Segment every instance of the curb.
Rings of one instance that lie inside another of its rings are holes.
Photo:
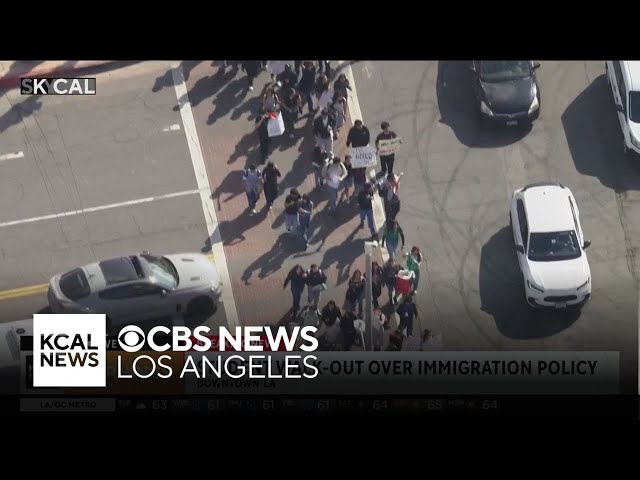
[[[78,72],[117,62],[112,60],[110,61],[105,61],[83,62],[79,65],[64,66],[64,64],[52,67],[47,67],[35,68],[29,71],[12,73],[4,76],[0,78],[0,89],[6,89],[17,88],[20,84],[21,77],[37,77],[41,78],[74,72]]]

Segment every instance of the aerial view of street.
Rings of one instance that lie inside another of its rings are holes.
[[[378,241],[373,256],[375,320],[383,314],[385,350],[400,337],[437,337],[443,350],[528,351],[619,351],[624,392],[638,393],[638,299],[640,231],[640,159],[632,132],[640,120],[640,72],[637,62],[609,62],[626,75],[611,81],[604,61],[421,61],[207,61],[171,62],[32,62],[2,62],[0,111],[0,323],[17,322],[40,312],[62,311],[70,305],[113,312],[109,321],[134,318],[136,323],[181,322],[215,326],[276,325],[295,321],[308,303],[317,306],[319,320],[329,332],[337,315],[324,307],[333,299],[343,318],[334,341],[337,349],[360,348],[352,327],[363,314],[365,241]],[[96,95],[21,95],[19,84],[8,80],[39,70],[39,76],[96,77]],[[415,277],[403,296],[390,257]],[[360,168],[354,151],[371,145],[376,163]],[[524,114],[503,113],[516,94],[526,96]],[[394,154],[382,155],[381,142],[401,137]],[[620,108],[613,92],[625,80],[628,98]],[[540,246],[548,239],[546,258],[541,261]],[[528,186],[517,204],[513,193]],[[553,230],[563,235],[535,240]],[[82,284],[91,284],[92,293],[80,292]]]

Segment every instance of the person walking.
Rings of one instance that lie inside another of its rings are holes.
[[[355,120],[353,127],[349,130],[346,143],[347,147],[357,148],[367,146],[370,141],[370,134],[368,129],[361,120]]]
[[[302,65],[302,74],[298,86],[299,91],[307,103],[309,114],[310,115],[315,112],[314,108],[313,95],[317,70],[312,61],[304,61]]]
[[[329,113],[328,108],[323,108],[320,116],[314,120],[313,128],[316,144],[322,146],[325,151],[331,156],[333,155],[333,134],[336,123],[334,118]]]
[[[367,220],[369,230],[370,230],[372,240],[377,240],[378,236],[376,230],[374,221],[372,201],[373,199],[373,187],[370,183],[366,183],[364,188],[357,196],[360,212],[360,223],[359,228],[363,228],[365,219]]]
[[[327,75],[326,76],[330,78],[331,76],[331,70],[330,61],[326,60],[318,60],[316,61],[319,67],[319,73],[323,73]]]
[[[320,303],[322,292],[327,289],[326,283],[327,277],[325,273],[319,268],[317,264],[312,264],[307,274],[308,303],[314,305],[316,309]]]
[[[346,99],[348,95],[348,91],[352,90],[351,86],[349,82],[344,73],[342,73],[337,78],[334,83],[333,88],[335,92],[340,92],[342,96]]]
[[[268,131],[268,124],[270,117],[268,113],[262,113],[256,117],[255,124],[259,139],[260,150],[261,160],[263,164],[266,161],[270,154],[269,149],[271,141]]]
[[[265,90],[262,96],[261,101],[261,113],[267,113],[276,112],[280,111],[280,105],[281,101],[273,86],[268,86]]]
[[[308,194],[304,193],[301,198],[298,204],[299,210],[299,217],[300,233],[304,241],[305,249],[308,247],[308,243],[311,232],[311,223],[313,214],[314,204],[311,200]]]
[[[351,163],[351,155],[346,155],[343,163],[347,172],[346,176],[342,182],[342,193],[340,197],[340,201],[344,200],[348,200],[350,194],[349,190],[353,185],[353,169]]]
[[[325,170],[325,166],[328,164],[329,160],[328,155],[321,145],[316,145],[313,151],[312,158],[312,166],[314,171],[314,175],[316,188],[322,187],[324,183],[324,179],[323,175]]]
[[[363,190],[366,184],[367,184],[366,167],[360,167],[358,168],[352,168],[354,185],[354,197],[352,198],[357,198],[358,196]]]
[[[265,194],[266,207],[271,210],[274,202],[278,195],[278,179],[282,176],[280,171],[276,165],[270,160],[262,173],[264,194]]]
[[[298,92],[292,86],[286,86],[283,90],[282,100],[280,105],[286,132],[287,132],[290,138],[294,138],[295,134],[295,124],[302,109],[302,99]]]
[[[374,261],[372,264],[372,296],[373,306],[378,309],[379,305],[379,301],[378,300],[381,295],[382,291],[383,279],[383,270],[378,263]]]
[[[399,325],[399,329],[403,332],[406,328],[406,336],[411,336],[413,329],[413,320],[418,318],[418,311],[416,306],[413,300],[412,296],[408,296],[403,299],[402,303],[398,307],[396,312],[399,316],[400,320]]]
[[[248,207],[251,215],[256,214],[255,208],[260,195],[260,192],[262,176],[260,171],[255,164],[251,164],[248,169],[245,169],[243,175],[243,180],[248,202]]]
[[[291,188],[289,195],[285,199],[285,224],[287,233],[292,234],[297,234],[299,226],[299,200],[301,198],[296,188]]]
[[[344,351],[350,351],[355,341],[356,337],[356,333],[355,322],[358,319],[353,311],[345,311],[340,322],[340,326],[343,338],[342,346]]]
[[[395,220],[400,210],[401,204],[398,194],[392,192],[391,198],[386,201],[384,206],[385,214],[385,218],[387,222]]]
[[[395,159],[395,154],[389,154],[380,156],[381,168],[381,175],[385,176],[388,174],[393,174],[393,170]],[[393,139],[397,137],[396,133],[390,130],[390,126],[388,122],[384,121],[381,125],[382,132],[377,135],[375,143],[376,143],[376,149],[379,149],[379,144],[381,140],[386,140]]]
[[[276,76],[276,81],[280,83],[284,89],[287,87],[295,88],[298,79],[298,75],[293,71],[290,62],[284,65],[284,70]]]
[[[332,162],[326,165],[323,174],[323,176],[326,180],[329,199],[329,211],[332,215],[336,210],[339,191],[341,185],[348,173],[346,168],[339,157],[333,157]]]
[[[382,238],[382,248],[386,244],[389,257],[395,259],[397,249],[401,239],[402,242],[401,250],[404,250],[405,242],[404,234],[402,228],[398,224],[396,220],[385,222]]]
[[[343,127],[346,122],[346,118],[347,104],[346,98],[338,91],[334,91],[329,107],[330,113],[335,119],[336,123],[334,135],[334,141],[338,138],[340,133],[340,129]]]
[[[389,296],[389,303],[392,305],[396,305],[397,301],[397,297],[395,289],[396,283],[396,279],[400,270],[399,266],[395,260],[390,257],[383,268],[383,281],[386,286],[388,290]]]
[[[410,253],[406,254],[407,258],[406,263],[406,269],[414,273],[414,276],[412,282],[412,290],[411,295],[416,295],[419,282],[420,278],[420,266],[422,262],[423,257],[418,246],[413,246]]]
[[[363,304],[366,284],[365,277],[360,270],[356,269],[350,279],[345,299],[346,309],[349,311],[358,312],[359,315],[363,315]]]
[[[247,76],[248,90],[252,91],[254,88],[253,86],[255,78],[258,76],[262,68],[262,61],[258,60],[248,60],[243,62],[242,66],[242,70],[246,73]]]
[[[341,310],[336,304],[334,300],[330,300],[321,311],[321,318],[323,323],[328,327],[334,325],[336,321],[340,321],[342,316]]]
[[[307,274],[300,264],[294,266],[288,274],[284,282],[283,289],[285,289],[290,282],[291,286],[291,292],[293,301],[292,310],[292,319],[294,322],[300,309],[300,302],[302,294],[306,285]]]

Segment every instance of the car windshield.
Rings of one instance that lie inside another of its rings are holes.
[[[528,258],[533,261],[557,261],[574,259],[581,257],[581,251],[575,230],[556,232],[544,233],[531,233],[529,243],[529,247]]]
[[[632,122],[636,123],[640,123],[640,91],[629,91],[629,117]]]
[[[482,81],[491,82],[505,81],[515,79],[522,79],[530,76],[530,68],[529,61],[521,60],[517,61],[481,61],[480,76]]]
[[[162,286],[162,287],[170,290],[175,288],[179,282],[179,277],[176,269],[172,262],[164,257],[144,254],[142,256],[148,263],[151,274],[150,275],[150,280],[155,283]]]

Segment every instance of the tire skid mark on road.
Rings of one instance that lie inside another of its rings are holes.
[[[419,105],[422,91],[426,82],[430,69],[437,64],[433,63],[426,66],[421,77],[416,93],[414,104],[413,123],[413,132],[416,142],[416,153],[419,160],[418,165],[421,171],[426,191],[429,196],[436,222],[445,248],[445,252],[451,265],[458,274],[459,282],[459,288],[464,288],[464,264],[466,260],[461,260],[460,252],[449,251],[454,244],[453,240],[448,232],[448,228],[461,235],[467,242],[467,255],[475,246],[475,251],[479,252],[475,236],[470,234],[473,222],[468,221],[469,229],[465,232],[463,228],[458,228],[447,212],[444,203],[438,199],[433,189],[429,173],[429,160],[428,155],[423,158],[420,147],[420,141],[423,135],[427,135],[427,147],[431,142],[431,132],[439,123],[437,115],[433,115],[430,121],[426,123],[424,129],[419,133],[418,121]],[[487,335],[477,320],[472,314],[468,298],[460,292],[458,292],[467,316],[476,328],[479,333],[489,345],[495,345],[495,341]],[[430,285],[430,291],[434,307],[439,319],[441,331],[444,337],[444,327],[442,313],[439,309],[433,295],[433,286],[428,274],[427,281]],[[463,161],[468,156],[468,149],[463,158]],[[479,206],[474,205],[474,212]]]

